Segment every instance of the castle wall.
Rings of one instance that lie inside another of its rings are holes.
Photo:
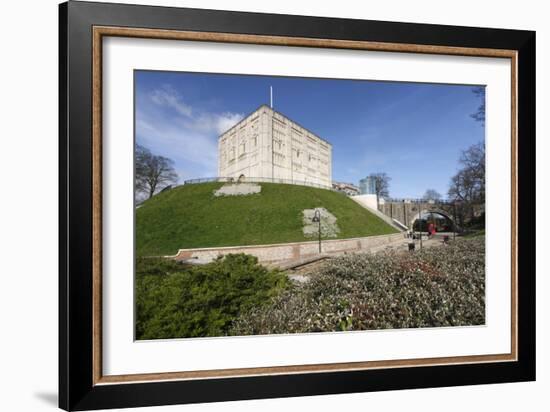
[[[219,177],[248,178],[269,178],[302,181],[331,187],[332,181],[332,147],[329,143],[277,112],[266,106],[260,108],[229,130],[221,135],[218,142],[218,173]]]

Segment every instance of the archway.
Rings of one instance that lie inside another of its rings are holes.
[[[436,232],[451,232],[455,230],[455,224],[452,218],[446,213],[440,210],[423,210],[415,216],[412,220],[411,226],[413,231],[426,232],[430,223],[435,225]]]
[[[238,182],[244,182],[245,178],[245,176],[246,175],[242,174],[238,177]]]

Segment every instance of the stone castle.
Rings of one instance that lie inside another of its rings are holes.
[[[232,178],[236,180],[257,179],[270,179],[323,186],[328,188],[332,187],[332,145],[327,141],[316,135],[280,113],[265,105],[261,105],[258,109],[218,137],[218,176]]]

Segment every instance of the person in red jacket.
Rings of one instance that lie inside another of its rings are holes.
[[[433,223],[429,223],[428,228],[428,237],[434,236],[436,232],[435,228],[435,225]]]

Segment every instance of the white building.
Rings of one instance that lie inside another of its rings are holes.
[[[218,140],[218,176],[243,180],[256,178],[281,179],[325,186],[330,189],[332,182],[332,145],[328,142],[281,114],[266,105],[262,105],[258,109],[220,136]]]
[[[359,187],[356,186],[351,183],[343,182],[332,182],[332,188],[336,190],[346,194],[349,196],[353,196],[361,194],[360,193]]]

